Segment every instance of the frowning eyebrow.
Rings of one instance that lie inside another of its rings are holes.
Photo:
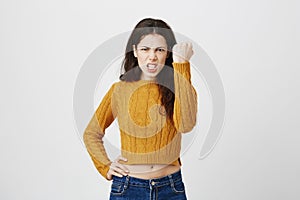
[[[156,49],[159,48],[167,49],[167,47],[162,46],[158,47],[152,47]],[[144,45],[141,46],[137,47],[140,48],[144,48],[142,47],[147,48],[152,48]]]

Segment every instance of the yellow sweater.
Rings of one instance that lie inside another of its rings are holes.
[[[118,81],[113,84],[102,100],[100,104],[85,130],[84,135],[84,142],[96,168],[103,177],[107,179],[106,175],[112,162],[108,157],[102,139],[105,134],[105,129],[117,118],[120,130],[121,146],[121,155],[129,160],[127,162],[121,161],[119,163],[134,164],[165,164],[180,165],[181,133],[185,133],[191,131],[195,125],[196,121],[197,107],[197,94],[194,88],[191,84],[190,63],[173,63],[174,73],[174,84],[175,96],[173,116],[173,123],[167,118],[165,110],[161,105],[160,96],[157,83],[149,80],[141,80],[133,82]]]

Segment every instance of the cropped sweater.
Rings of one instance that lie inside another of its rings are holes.
[[[119,163],[128,164],[163,164],[180,165],[181,133],[185,133],[191,131],[196,124],[197,104],[197,93],[191,83],[190,62],[183,63],[173,63],[174,75],[174,90],[175,96],[173,112],[173,123],[166,115],[165,108],[161,105],[160,96],[158,85],[155,81],[147,80],[142,80],[131,82],[120,81],[114,82],[103,98],[101,102],[87,126],[85,130],[83,139],[89,154],[98,172],[105,178],[112,162],[108,157],[104,146],[103,139],[105,134],[105,130],[116,118],[119,126],[121,142],[121,155],[127,159],[127,161],[119,161]]]

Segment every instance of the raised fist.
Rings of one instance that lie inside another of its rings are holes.
[[[178,63],[189,62],[189,61],[193,54],[192,43],[190,42],[181,42],[183,43],[179,43],[173,46],[172,50],[173,54],[173,61]]]

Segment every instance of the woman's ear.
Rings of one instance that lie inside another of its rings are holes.
[[[133,45],[133,49],[134,57],[137,57],[137,54],[135,45]]]

